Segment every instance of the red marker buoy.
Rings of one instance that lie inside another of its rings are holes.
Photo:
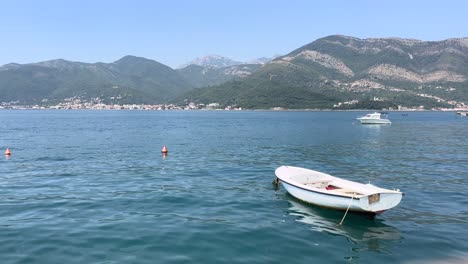
[[[163,146],[163,147],[161,151],[163,154],[167,154],[168,152],[168,148],[167,150],[166,146]]]
[[[10,156],[11,154],[10,150],[8,147],[5,152],[6,157],[7,156]]]

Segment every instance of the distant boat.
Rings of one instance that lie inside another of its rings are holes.
[[[291,195],[301,200],[316,205],[341,210],[347,210],[375,215],[383,212],[398,205],[402,199],[403,193],[398,190],[393,190],[385,189],[369,184],[363,184],[335,177],[324,173],[303,168],[288,166],[280,166],[275,172],[277,178]]]
[[[462,116],[468,116],[468,112],[458,112],[455,114]]]
[[[361,124],[391,124],[391,122],[388,118],[387,120],[388,113],[380,112],[374,112],[361,117],[355,118],[360,121]]]

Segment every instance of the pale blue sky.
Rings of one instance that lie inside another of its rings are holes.
[[[125,55],[134,55],[153,59],[173,67],[179,66],[196,57],[211,54],[218,54],[237,60],[247,60],[264,56],[269,57],[276,54],[284,54],[324,36],[335,34],[349,35],[361,38],[376,37],[397,37],[436,40],[458,37],[468,37],[468,1],[459,0],[431,1],[413,1],[409,0],[379,1],[350,0],[334,1],[290,0],[286,1],[262,0],[163,1],[79,0],[0,0],[0,65],[12,62],[27,63],[60,58],[76,61],[93,62],[112,62]]]

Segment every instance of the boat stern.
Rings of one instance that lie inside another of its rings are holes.
[[[397,191],[392,192],[388,192],[376,193],[361,198],[361,205],[364,210],[376,213],[377,214],[381,213],[398,205],[402,199],[403,193]]]

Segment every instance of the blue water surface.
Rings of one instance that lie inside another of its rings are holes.
[[[10,148],[12,155],[0,157],[0,249],[1,263],[418,263],[443,262],[462,263],[468,260],[468,195],[468,118],[458,117],[452,112],[391,112],[389,116],[393,124],[377,126],[356,124],[356,118],[365,112],[159,111],[61,111],[1,110],[0,151]],[[305,204],[288,195],[282,187],[276,192],[272,184],[275,169],[282,165],[305,167],[363,183],[370,182],[381,187],[400,189],[406,193],[399,206],[373,219],[349,213],[342,226],[338,225],[344,213]],[[163,157],[160,151],[165,144],[170,153]]]

